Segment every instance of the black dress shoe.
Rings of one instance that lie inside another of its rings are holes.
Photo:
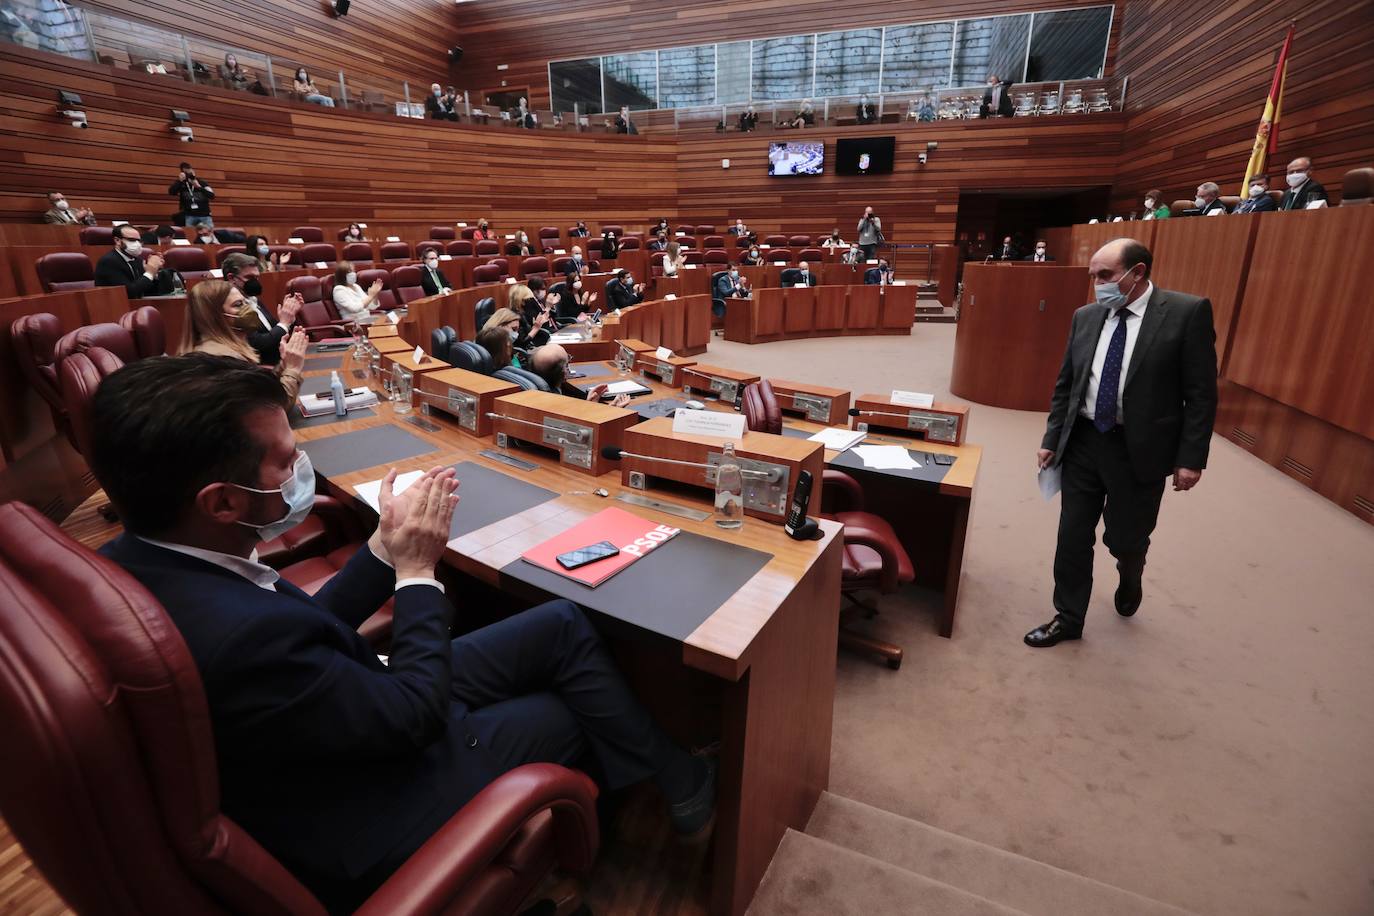
[[[1076,640],[1081,638],[1081,631],[1068,628],[1058,617],[1050,622],[1034,629],[1025,635],[1024,640],[1027,645],[1038,648],[1053,646],[1065,640]]]
[[[1118,562],[1117,566],[1121,575],[1120,582],[1114,596],[1115,607],[1119,615],[1125,617],[1130,617],[1136,613],[1142,603],[1143,595],[1143,590],[1141,578],[1142,570],[1138,568],[1123,568],[1122,564]]]

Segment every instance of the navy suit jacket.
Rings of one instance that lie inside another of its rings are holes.
[[[396,574],[365,547],[313,597],[282,579],[272,593],[221,567],[123,535],[101,550],[145,586],[166,609],[190,649],[205,688],[215,741],[224,811],[334,909],[353,907],[502,769],[483,747],[470,747],[463,724],[468,708],[452,696],[451,606],[441,591],[423,584],[396,591],[390,665],[384,665],[356,628],[391,596]]]

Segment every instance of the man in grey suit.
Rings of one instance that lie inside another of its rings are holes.
[[[1091,258],[1089,270],[1095,284],[1096,302],[1077,309],[1053,397],[1046,431],[1037,458],[1041,469],[1058,468],[1062,474],[1061,513],[1054,567],[1055,619],[1026,633],[1025,642],[1034,648],[1080,638],[1092,588],[1093,551],[1098,518],[1105,518],[1104,543],[1116,560],[1121,579],[1115,594],[1115,609],[1125,618],[1134,614],[1142,601],[1142,574],[1166,479],[1172,472],[1175,491],[1188,491],[1199,481],[1207,458],[1217,402],[1217,362],[1210,300],[1153,287],[1149,279],[1153,257],[1147,247],[1132,238],[1108,242]]]

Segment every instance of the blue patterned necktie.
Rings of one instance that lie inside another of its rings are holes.
[[[1094,425],[1102,433],[1108,432],[1117,425],[1118,403],[1118,389],[1123,366],[1127,333],[1127,321],[1132,313],[1123,307],[1117,310],[1114,317],[1119,319],[1109,344],[1099,382],[1094,414]]]

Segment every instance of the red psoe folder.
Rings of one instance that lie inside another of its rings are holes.
[[[680,529],[654,522],[618,508],[608,508],[522,554],[523,559],[540,567],[591,587],[597,586],[679,533]],[[566,569],[557,562],[558,555],[604,541],[609,541],[621,550],[618,554],[572,570]]]

